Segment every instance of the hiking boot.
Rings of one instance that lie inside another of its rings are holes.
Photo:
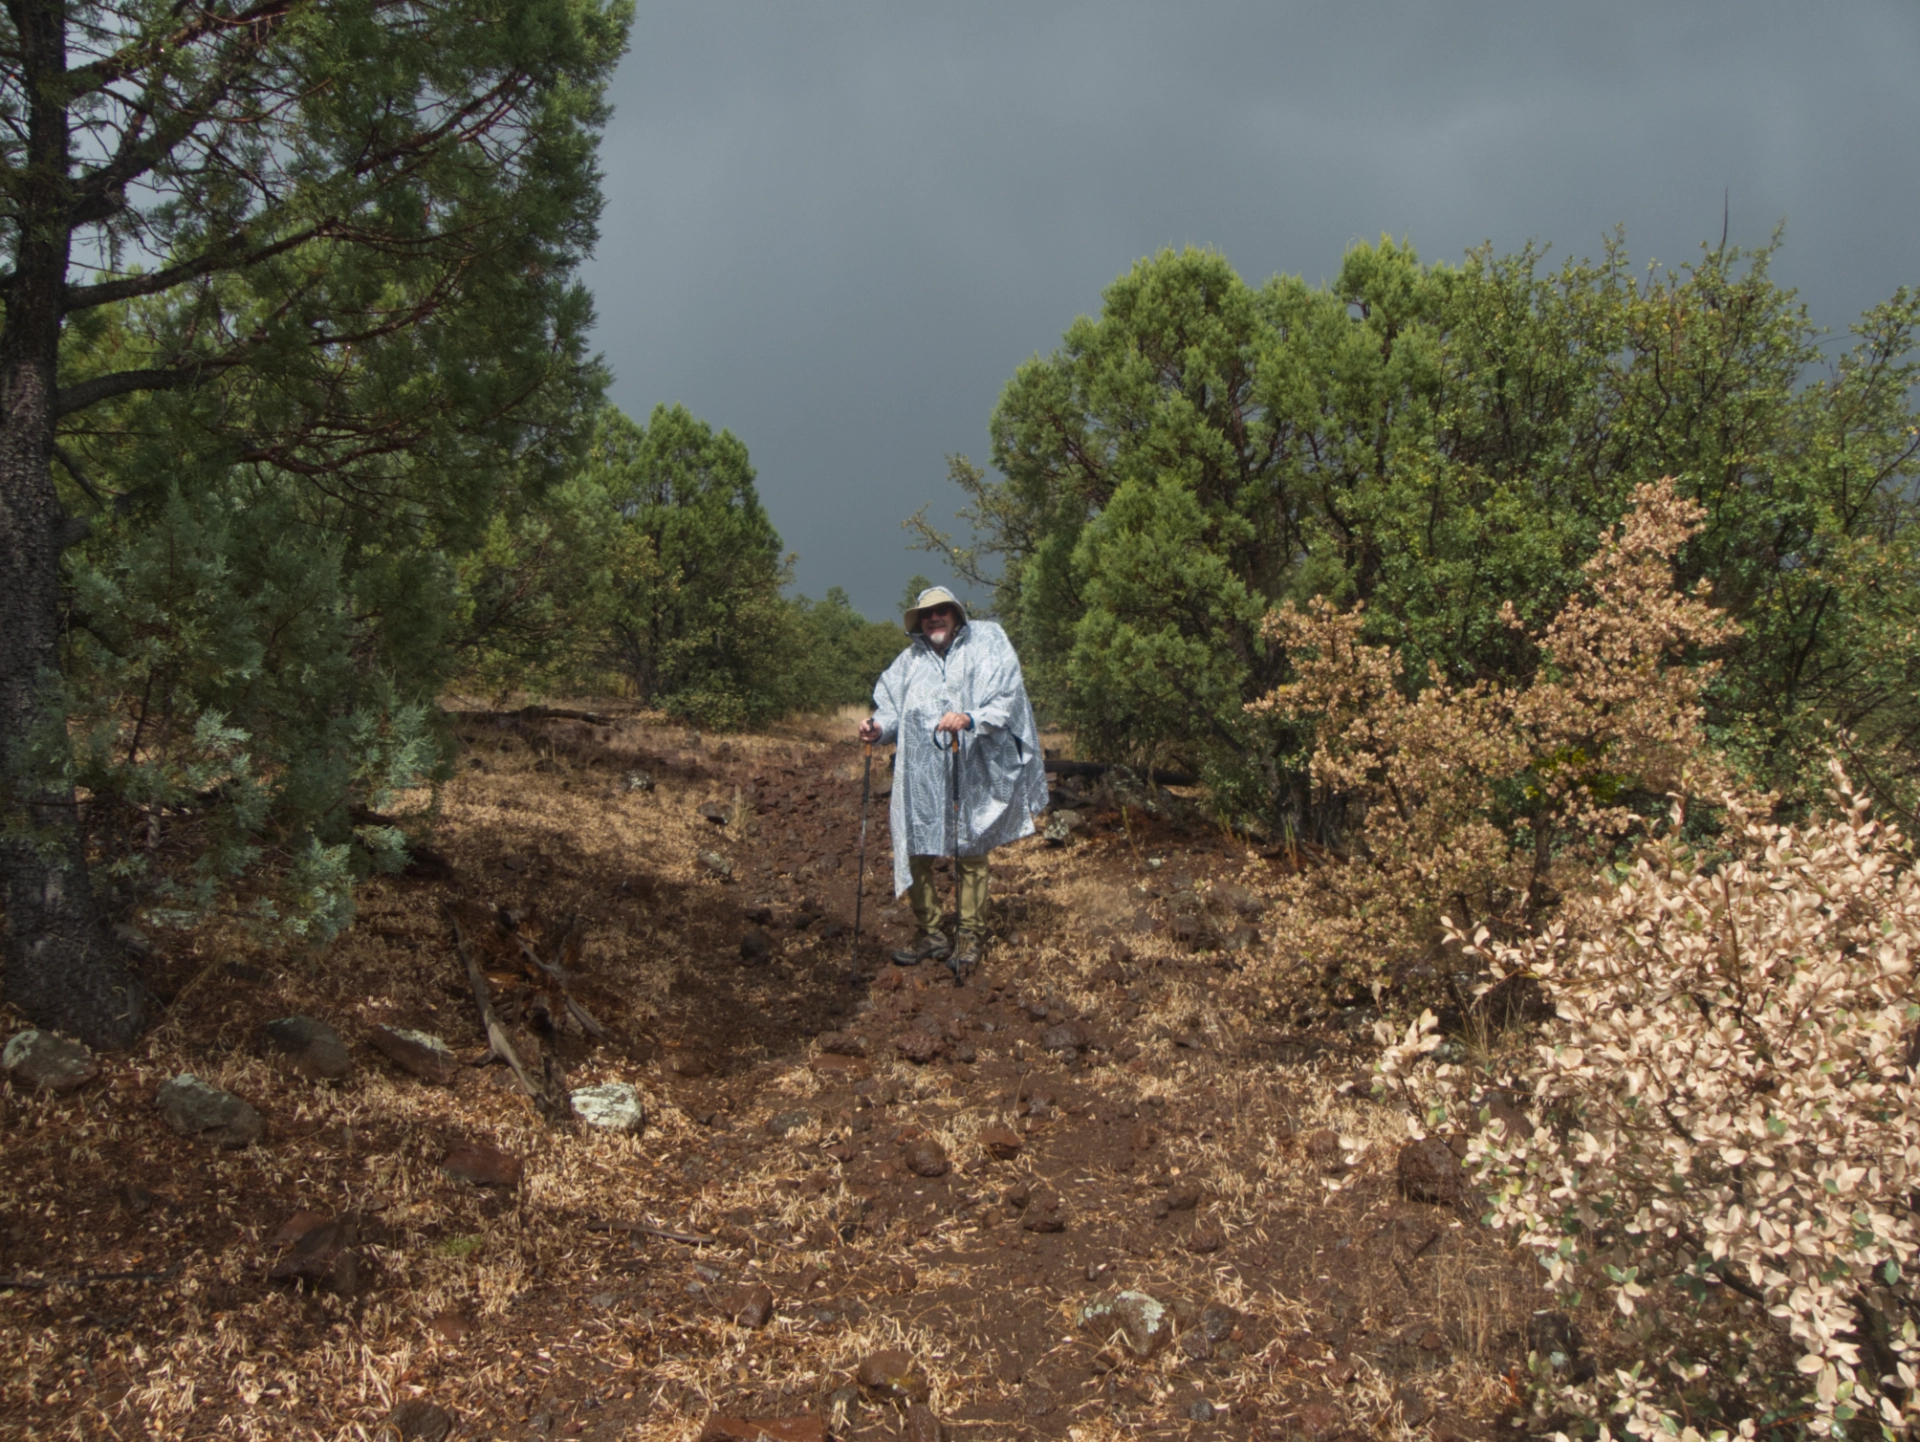
[[[983,948],[982,938],[972,933],[963,932],[959,934],[958,943],[947,960],[955,975],[956,981],[979,966]]]
[[[927,930],[919,933],[912,945],[892,953],[892,961],[898,966],[913,966],[928,960],[941,960],[947,958],[951,950],[951,945],[944,933],[937,930]]]

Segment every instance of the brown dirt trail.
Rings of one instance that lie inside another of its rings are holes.
[[[774,1437],[1470,1437],[1509,1431],[1528,1315],[1544,1303],[1525,1264],[1456,1209],[1403,1199],[1394,1183],[1405,1118],[1345,1092],[1366,1052],[1340,1025],[1288,1026],[1252,983],[1249,962],[1285,951],[1260,898],[1270,862],[1216,829],[1098,808],[1065,847],[1035,838],[995,854],[995,946],[971,983],[881,963],[911,925],[890,894],[884,798],[872,803],[861,983],[849,983],[861,750],[824,726],[720,741],[629,716],[601,724],[472,713],[457,718],[465,749],[435,843],[445,863],[367,886],[357,926],[319,957],[267,954],[220,926],[164,941],[154,978],[169,1007],[157,1031],[71,1094],[0,1092],[0,1398],[0,1437],[280,1439],[421,1436],[642,1439],[735,1435],[723,1418],[763,1419]],[[630,1082],[649,1112],[637,1135],[542,1122],[485,1049],[444,906],[458,898],[505,908],[535,938],[579,915],[587,937],[572,994],[609,1032],[605,1040],[514,1023],[526,1045],[553,1052],[571,1085]],[[155,1088],[182,1070],[236,1092],[267,1117],[260,1144],[224,1152],[173,1135],[153,1111]],[[342,1082],[312,1082],[282,1066],[260,1040],[265,1022],[298,1013],[331,1023],[350,1044],[354,1068]],[[450,1086],[411,1075],[366,1042],[380,1025],[437,1034],[456,1052]],[[459,1179],[447,1165],[459,1148],[506,1153],[504,1186]],[[1128,1290],[1153,1299],[1151,1326],[1100,1307]]]

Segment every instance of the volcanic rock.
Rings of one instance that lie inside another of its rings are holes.
[[[814,1120],[812,1113],[804,1109],[794,1109],[774,1115],[766,1122],[765,1127],[768,1134],[776,1138],[784,1138],[793,1132],[804,1128]]]
[[[1198,1185],[1190,1181],[1180,1181],[1170,1184],[1164,1198],[1168,1212],[1190,1211],[1197,1207],[1202,1198],[1201,1190]]]
[[[1064,1230],[1066,1218],[1065,1206],[1058,1194],[1051,1192],[1038,1192],[1032,1194],[1022,1216],[1021,1226],[1025,1230],[1038,1233],[1052,1233]]]
[[[1187,1250],[1198,1255],[1208,1255],[1219,1251],[1225,1246],[1226,1238],[1223,1229],[1218,1222],[1210,1218],[1205,1218],[1196,1222],[1186,1237],[1185,1244]]]
[[[269,1280],[303,1282],[318,1290],[328,1291],[343,1297],[351,1297],[359,1290],[358,1255],[354,1248],[357,1240],[357,1218],[349,1215],[320,1223],[305,1231],[293,1245],[291,1251],[269,1271]]]
[[[1210,1342],[1219,1343],[1229,1339],[1240,1320],[1239,1314],[1231,1307],[1218,1303],[1213,1303],[1203,1308],[1199,1321],[1200,1328]]]
[[[154,1101],[164,1120],[178,1134],[228,1149],[242,1148],[257,1140],[265,1129],[261,1114],[238,1096],[205,1083],[190,1073],[183,1073],[160,1085]]]
[[[1344,1426],[1344,1418],[1339,1408],[1329,1399],[1314,1399],[1303,1402],[1294,1414],[1295,1432],[1308,1442],[1321,1442],[1341,1432]]]
[[[773,1313],[774,1300],[770,1286],[763,1284],[742,1288],[733,1296],[727,1309],[731,1317],[738,1325],[754,1330],[766,1325]]]
[[[771,938],[765,930],[758,926],[753,926],[744,931],[739,944],[739,952],[743,965],[763,965],[772,958],[773,946]]]
[[[821,1034],[818,1039],[819,1049],[824,1052],[863,1059],[869,1055],[870,1047],[866,1038],[847,1031],[835,1031]]]
[[[735,864],[728,858],[716,852],[710,851],[701,851],[698,857],[709,872],[723,880],[731,879]]]
[[[455,1077],[456,1060],[450,1048],[438,1038],[428,1033],[376,1024],[368,1033],[367,1040],[399,1068],[421,1079],[437,1085],[450,1085]]]
[[[20,1032],[9,1039],[0,1055],[0,1064],[16,1087],[41,1089],[57,1092],[72,1090],[98,1077],[100,1068],[89,1049],[81,1043],[46,1031],[33,1029]]]
[[[483,1143],[455,1144],[448,1150],[441,1164],[442,1170],[450,1177],[477,1185],[509,1187],[517,1186],[523,1174],[523,1164],[519,1159],[499,1149]]]
[[[997,1125],[982,1129],[977,1136],[977,1141],[990,1156],[1000,1160],[1010,1160],[1017,1156],[1023,1148],[1023,1141],[1016,1132],[1005,1126]]]
[[[351,1064],[350,1054],[340,1034],[330,1025],[309,1017],[293,1016],[268,1021],[264,1028],[265,1041],[269,1049],[279,1054],[294,1072],[311,1080],[339,1080],[348,1074]]]
[[[1402,1422],[1407,1426],[1417,1428],[1430,1421],[1434,1414],[1433,1405],[1423,1391],[1411,1385],[1404,1385],[1394,1390],[1393,1397],[1400,1409]]]
[[[1462,1174],[1459,1161],[1444,1141],[1433,1137],[1407,1143],[1400,1151],[1396,1166],[1396,1179],[1400,1190],[1409,1200],[1439,1204],[1451,1204],[1461,1196]]]
[[[907,1425],[907,1442],[947,1442],[948,1435],[947,1429],[937,1416],[923,1403],[914,1403],[908,1408]]]
[[[1085,1050],[1093,1041],[1092,1033],[1085,1023],[1076,1019],[1070,1019],[1049,1028],[1042,1036],[1042,1046],[1050,1051],[1064,1052]]]
[[[872,1354],[861,1361],[856,1371],[855,1380],[864,1392],[881,1399],[906,1402],[924,1402],[929,1394],[930,1388],[927,1378],[905,1350],[893,1349]]]
[[[415,1398],[400,1402],[393,1410],[388,1419],[389,1434],[403,1442],[445,1442],[452,1432],[454,1420],[446,1410],[423,1399]]]
[[[935,1139],[923,1137],[907,1144],[903,1151],[903,1161],[907,1168],[916,1175],[927,1178],[935,1178],[946,1174],[950,1169],[950,1161],[943,1147]]]
[[[945,1043],[941,1038],[925,1030],[914,1028],[899,1034],[894,1041],[895,1049],[902,1058],[913,1063],[923,1065],[936,1059],[944,1049]]]

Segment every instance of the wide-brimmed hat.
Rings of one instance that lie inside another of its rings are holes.
[[[908,634],[919,634],[924,613],[929,609],[942,604],[951,604],[958,610],[961,624],[966,622],[966,614],[964,606],[947,588],[937,586],[926,589],[919,593],[915,605],[906,612],[904,622]]]

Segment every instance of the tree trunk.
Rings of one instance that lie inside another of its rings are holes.
[[[136,1037],[146,1014],[146,995],[105,925],[89,881],[78,798],[34,750],[67,745],[59,675],[60,552],[68,532],[51,476],[59,346],[72,214],[68,122],[60,97],[65,69],[64,5],[43,2],[13,5],[32,103],[28,126],[29,180],[17,198],[18,236],[0,340],[0,880],[5,886],[5,998],[35,1022],[104,1048],[123,1048]]]

